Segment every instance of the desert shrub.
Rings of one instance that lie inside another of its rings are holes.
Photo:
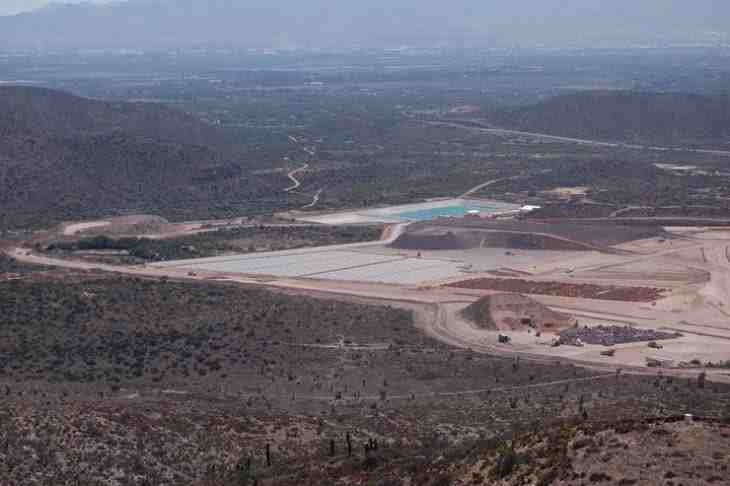
[[[518,464],[518,455],[515,450],[513,441],[509,443],[504,443],[498,452],[496,461],[491,473],[492,477],[496,479],[503,479],[511,475],[514,471]]]
[[[553,467],[541,473],[538,478],[537,483],[538,486],[549,486],[555,483],[559,475],[559,471],[557,467]]]
[[[377,486],[401,486],[403,485],[403,481],[401,479],[397,478],[386,478],[376,482]]]
[[[612,481],[612,480],[611,476],[601,472],[597,472],[599,473],[592,473],[589,478],[589,480],[593,483],[608,482]]]
[[[450,486],[452,483],[452,479],[447,475],[440,475],[440,476],[436,478],[432,484],[432,486]]]

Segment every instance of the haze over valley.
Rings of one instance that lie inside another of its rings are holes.
[[[275,48],[440,46],[461,47],[536,47],[612,47],[674,45],[727,45],[729,32],[725,21],[730,14],[730,7],[723,1],[699,0],[690,4],[676,0],[613,1],[609,3],[598,0],[566,0],[557,4],[536,0],[518,2],[462,0],[452,4],[433,0],[400,0],[396,3],[376,0],[366,3],[314,0],[307,2],[288,0],[234,2],[229,0],[128,0],[111,2],[51,3],[37,10],[39,4],[29,1],[21,14],[0,19],[0,39],[6,47],[188,47],[202,45]],[[6,7],[8,12],[21,11],[21,5]]]

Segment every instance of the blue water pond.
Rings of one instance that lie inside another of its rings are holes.
[[[441,217],[462,217],[470,211],[478,211],[481,215],[502,212],[511,209],[510,205],[496,203],[492,204],[481,202],[456,202],[452,205],[412,210],[397,213],[393,215],[397,218],[405,220],[418,221],[435,219]]]

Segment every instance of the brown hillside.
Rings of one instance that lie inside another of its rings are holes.
[[[708,421],[686,423],[681,420],[668,420],[625,422],[606,424],[594,423],[550,428],[516,438],[513,451],[508,444],[482,457],[478,462],[460,470],[462,478],[452,484],[488,484],[496,486],[512,486],[528,484],[567,486],[590,484],[660,486],[673,484],[690,486],[727,484],[727,475],[730,459],[726,452],[730,446],[730,429],[724,423]],[[475,483],[477,475],[484,480]]]
[[[539,331],[559,329],[574,325],[576,321],[570,316],[556,312],[526,296],[518,294],[495,294],[483,297],[463,310],[462,315],[467,319],[486,329],[499,330],[524,331],[528,329],[535,329]]]
[[[444,250],[467,249],[475,246],[466,239],[456,235],[452,231],[440,234],[427,234],[407,233],[403,234],[392,243],[392,247],[400,249],[423,250]]]
[[[0,228],[22,227],[48,225],[60,221],[123,214],[148,212],[174,218],[207,216],[207,212],[230,208],[238,210],[239,214],[278,204],[286,206],[280,191],[286,184],[285,176],[272,173],[253,175],[243,163],[228,163],[226,136],[189,116],[158,104],[105,102],[80,98],[66,93],[38,88],[0,87],[0,189]]]

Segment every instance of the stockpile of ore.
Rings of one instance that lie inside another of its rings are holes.
[[[592,327],[585,326],[566,329],[560,332],[560,344],[567,345],[576,345],[580,343],[610,346],[618,344],[638,342],[646,342],[671,339],[677,338],[683,336],[679,333],[658,331],[651,329],[645,329],[628,326],[610,326],[600,325]]]

